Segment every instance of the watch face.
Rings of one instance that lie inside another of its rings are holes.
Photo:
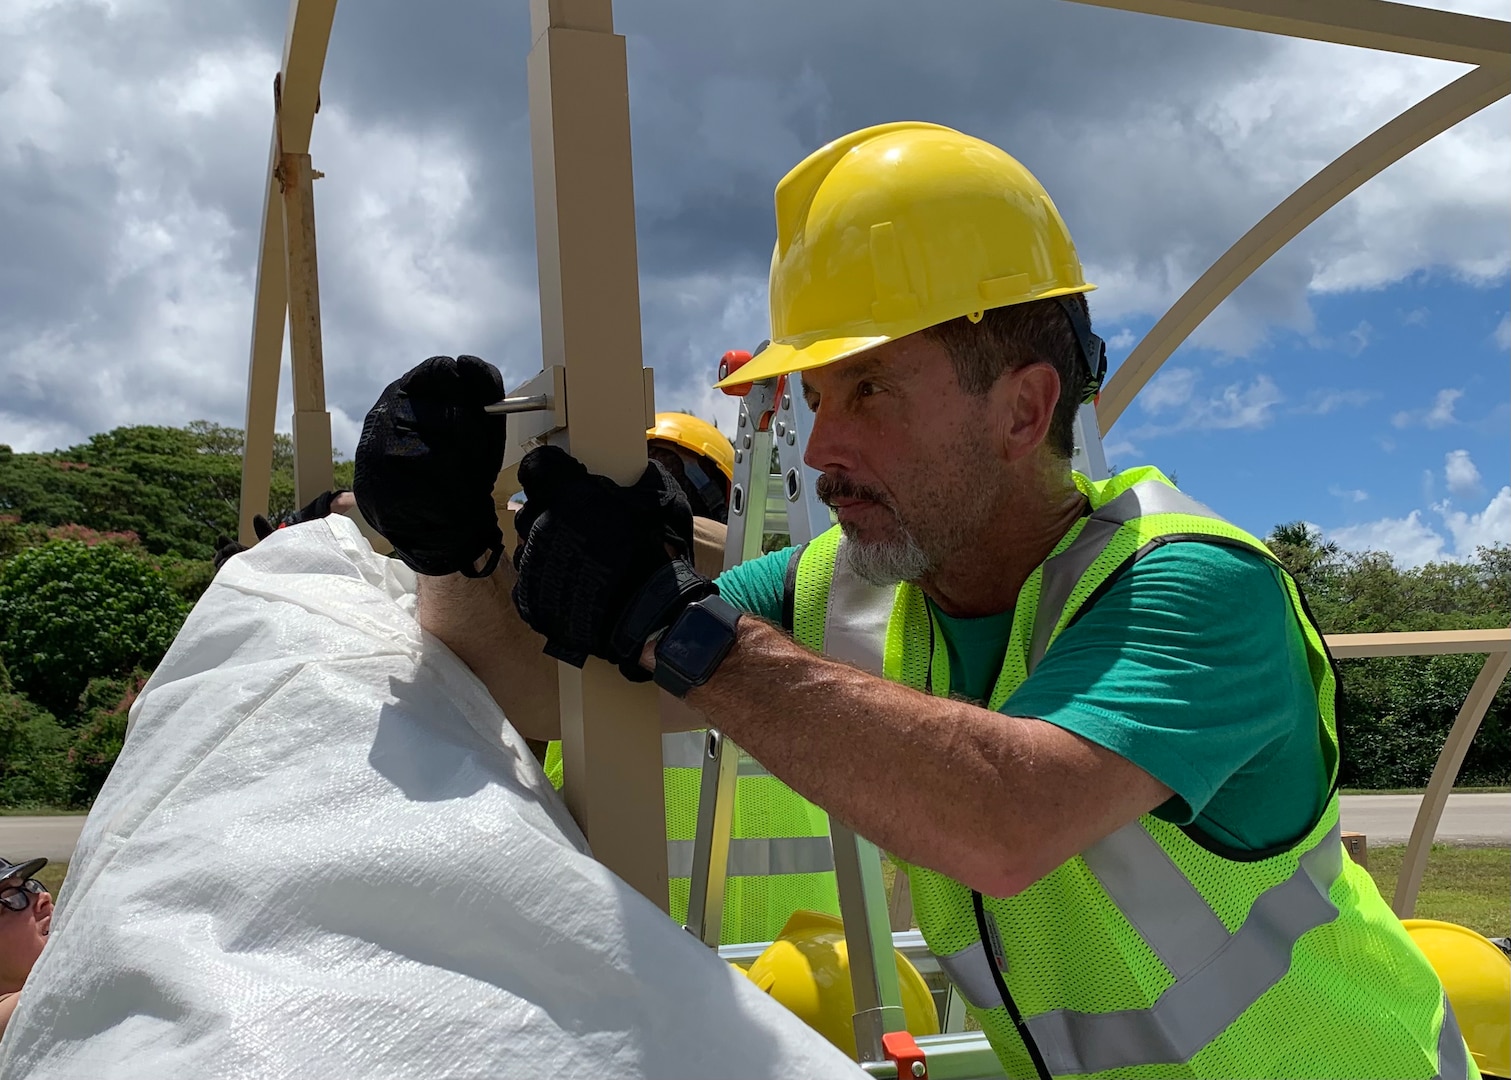
[[[686,609],[680,618],[674,632],[665,636],[659,644],[656,657],[658,664],[667,663],[680,673],[693,679],[705,674],[724,657],[734,638],[734,629],[701,607],[696,605]]]

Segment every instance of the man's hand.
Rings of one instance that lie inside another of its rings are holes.
[[[253,517],[253,528],[258,541],[265,539],[278,529],[291,525],[326,517],[333,513],[346,514],[356,506],[354,496],[347,488],[325,491],[300,509],[281,516],[276,525],[261,513]],[[216,540],[213,561],[214,568],[218,572],[231,557],[246,551],[249,547],[221,534]]]
[[[558,447],[545,447],[530,452],[520,464],[519,477],[527,502],[514,518],[521,541],[513,559],[519,577],[512,594],[523,621],[547,638],[546,653],[580,667],[589,654],[619,664],[622,674],[637,682],[651,677],[638,662],[646,641],[663,631],[690,602],[718,592],[714,584],[696,573],[690,561],[693,531],[691,510],[681,489],[660,464],[651,461],[635,485],[623,488],[606,477],[594,475]]]
[[[358,507],[368,522],[393,545],[395,554],[421,575],[440,576],[459,572],[469,576],[488,576],[496,566],[504,547],[491,491],[501,467],[506,444],[504,418],[487,415],[483,408],[505,396],[501,376],[495,367],[472,355],[431,357],[386,388],[366,418],[355,456],[354,491]],[[486,554],[489,559],[481,570],[474,569],[477,560]]]

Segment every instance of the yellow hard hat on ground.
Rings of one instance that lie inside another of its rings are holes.
[[[683,413],[664,412],[657,413],[655,426],[647,430],[647,439],[668,441],[712,460],[728,481],[732,482],[734,473],[734,448],[729,439],[712,424],[695,416]]]
[[[777,940],[767,947],[749,968],[746,975],[762,989],[852,1058],[858,1057],[853,1025],[854,999],[842,922],[838,917],[813,911],[799,910],[788,920]],[[914,1037],[939,1033],[938,1015],[925,981],[901,952],[894,950],[907,1029]]]
[[[1488,939],[1463,926],[1429,919],[1407,919],[1402,922],[1415,943],[1426,955],[1441,980],[1461,1032],[1482,1075],[1511,1079],[1511,959]]]
[[[787,173],[775,191],[777,238],[770,274],[771,343],[749,363],[718,385],[741,384],[826,365],[877,345],[962,316],[977,318],[986,309],[1090,291],[1068,230],[1048,194],[1032,174],[1000,148],[946,127],[916,121],[868,127],[825,145]]]

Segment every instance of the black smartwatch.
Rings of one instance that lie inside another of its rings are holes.
[[[689,604],[659,639],[655,651],[656,665],[652,676],[657,685],[680,699],[692,688],[705,684],[734,645],[737,635],[737,624],[743,613],[721,597],[715,594]]]

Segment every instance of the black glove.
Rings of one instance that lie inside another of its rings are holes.
[[[218,572],[232,556],[249,550],[246,546],[223,535],[216,537],[214,554],[212,560],[214,569]]]
[[[717,587],[694,571],[689,558],[693,542],[692,514],[684,492],[660,463],[651,462],[633,487],[621,487],[608,478],[593,474],[558,447],[532,450],[521,462],[519,476],[527,502],[514,518],[520,541],[513,560],[519,576],[511,595],[523,621],[547,638],[546,653],[580,668],[589,654],[618,664],[622,673],[635,682],[651,678],[638,662],[646,640],[665,629],[689,602],[717,593]]]
[[[279,528],[330,516],[334,499],[349,489],[326,490],[302,508],[277,517],[276,525],[261,513],[253,517],[253,528],[258,541],[265,539]],[[213,564],[217,572],[232,556],[247,551],[248,547],[223,535],[216,537]]]
[[[504,418],[487,415],[483,408],[505,395],[499,370],[475,356],[433,356],[387,387],[367,415],[355,455],[354,492],[359,509],[369,523],[393,545],[395,554],[418,573],[435,576],[459,572],[471,577],[491,575],[504,548],[492,494],[506,447]],[[487,553],[490,557],[481,572],[473,569],[477,558]]]

